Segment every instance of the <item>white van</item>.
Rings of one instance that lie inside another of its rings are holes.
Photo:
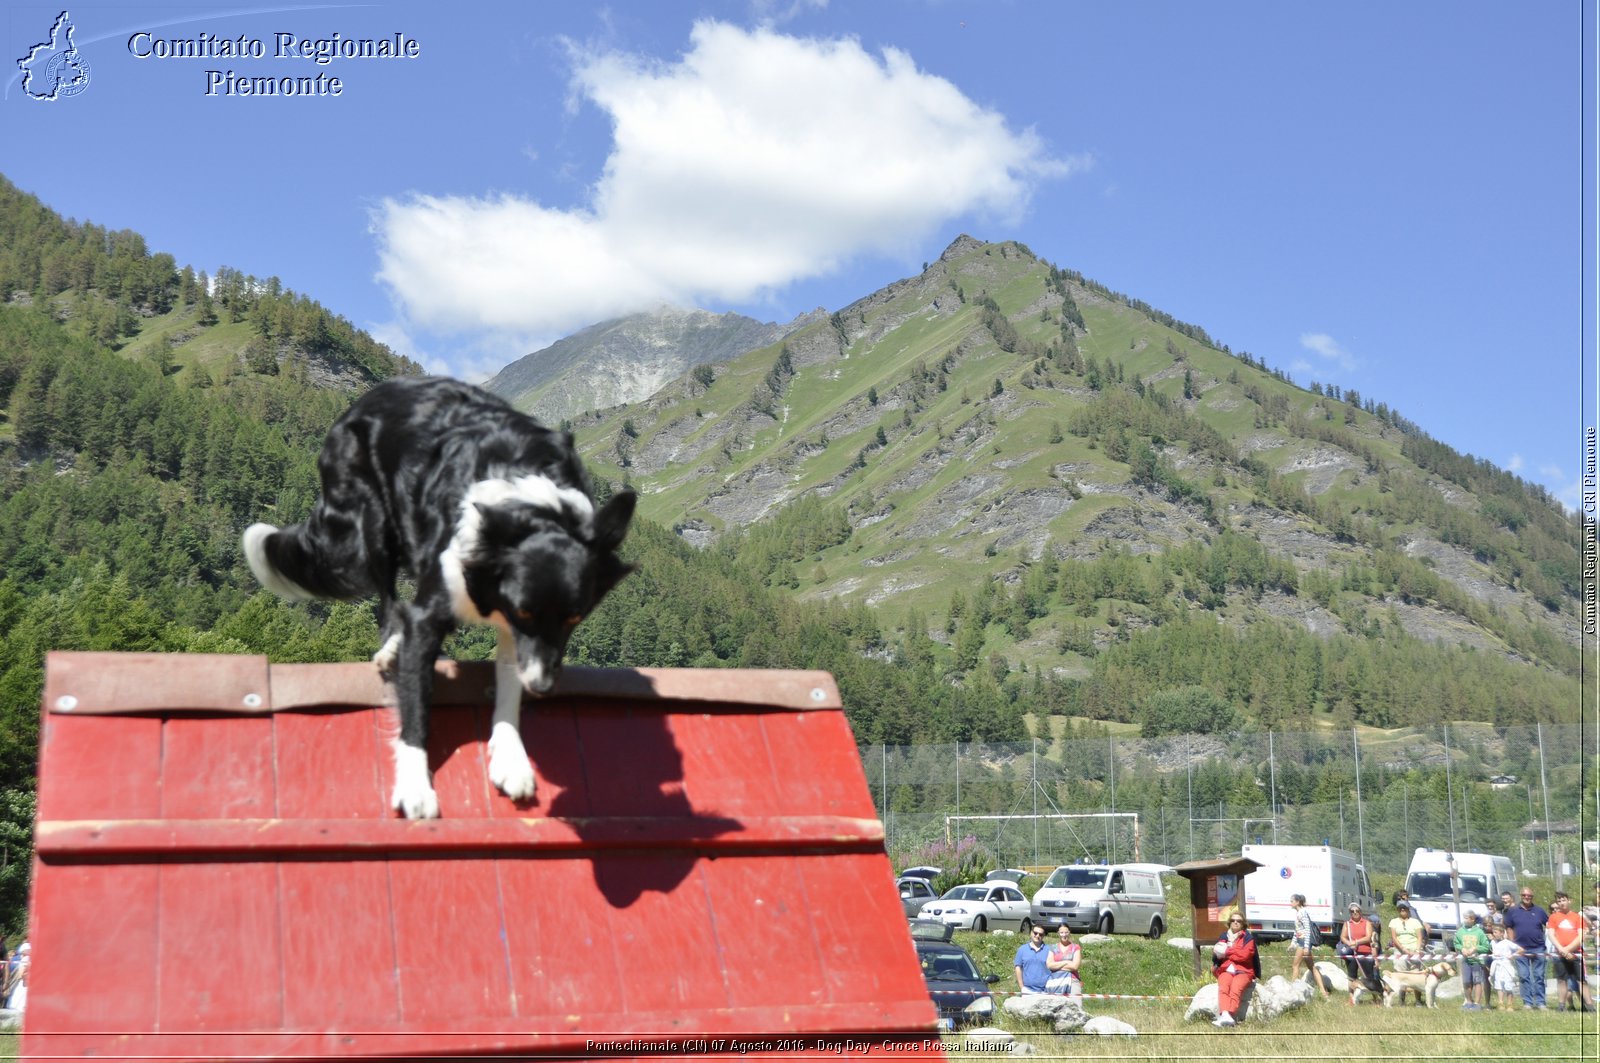
[[[1467,911],[1476,911],[1481,921],[1487,912],[1484,901],[1508,891],[1515,897],[1519,891],[1514,866],[1508,857],[1477,853],[1456,853],[1428,848],[1417,848],[1406,876],[1405,889],[1409,893],[1413,914],[1427,924],[1431,938],[1449,939],[1460,926]],[[1456,895],[1457,883],[1459,887],[1459,908]]]
[[[1293,894],[1304,895],[1307,912],[1325,940],[1330,943],[1336,940],[1351,902],[1360,904],[1364,912],[1375,913],[1377,900],[1365,870],[1354,854],[1330,846],[1290,845],[1245,845],[1241,854],[1261,865],[1244,878],[1245,909],[1252,933],[1265,940],[1288,939],[1293,935],[1294,915],[1290,900]]]
[[[1065,924],[1077,931],[1093,930],[1106,934],[1117,932],[1139,934],[1158,939],[1166,928],[1166,900],[1158,872],[1147,865],[1063,865],[1055,869],[1033,896],[1031,913],[1034,924],[1049,928]]]

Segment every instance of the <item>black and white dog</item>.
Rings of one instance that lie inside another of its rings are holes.
[[[547,693],[555,681],[571,631],[632,568],[616,556],[633,514],[635,494],[621,490],[597,510],[570,435],[545,428],[486,391],[446,379],[395,379],[376,386],[354,403],[329,432],[318,462],[323,491],[307,521],[284,530],[258,523],[245,530],[242,548],[260,584],[286,598],[356,599],[376,594],[383,644],[372,660],[396,685],[400,723],[392,805],[410,819],[440,815],[425,753],[434,666],[443,641],[460,620],[498,629],[495,707],[489,745],[489,778],[506,796],[519,801],[533,797],[535,777],[519,731],[521,692]],[[396,579],[404,570],[416,581],[410,601],[396,597]]]

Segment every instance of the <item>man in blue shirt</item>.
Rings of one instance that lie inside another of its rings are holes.
[[[1030,940],[1017,948],[1014,961],[1015,973],[1020,993],[1044,993],[1050,974],[1047,964],[1048,952],[1044,944],[1044,927],[1032,926],[1030,933]]]
[[[1505,929],[1514,942],[1524,951],[1515,958],[1521,994],[1524,1009],[1546,1010],[1546,984],[1548,957],[1546,953],[1545,928],[1550,918],[1546,911],[1533,903],[1533,891],[1525,887],[1520,891],[1521,903],[1510,908],[1504,913]]]

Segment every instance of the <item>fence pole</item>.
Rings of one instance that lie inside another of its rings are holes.
[[[1358,730],[1352,726],[1352,740],[1354,752],[1358,829],[1358,849],[1359,857],[1363,867],[1367,866],[1366,856],[1364,848],[1364,822],[1362,798]]]
[[[881,817],[885,825],[886,847],[892,849],[887,802],[888,787],[886,743],[880,741],[881,770],[880,791],[880,799],[882,807]]]
[[[1445,764],[1447,783],[1447,804],[1449,844],[1450,849],[1453,853],[1456,848],[1454,829],[1453,796],[1453,785],[1451,779],[1451,754],[1448,733],[1448,724],[1444,724],[1443,728],[1445,752]]]
[[[1274,734],[1270,728],[1268,733],[1269,743],[1269,769],[1270,791],[1270,805],[1272,814],[1273,844],[1278,844],[1278,831],[1277,827],[1278,805],[1276,798],[1276,780]]]
[[[1187,808],[1189,843],[1187,860],[1194,860],[1194,837],[1193,794],[1192,775],[1193,771],[1192,748],[1192,736],[1186,734],[1187,797]]]
[[[1108,734],[1108,775],[1110,795],[1110,810],[1115,815],[1116,807],[1114,737]],[[1111,862],[1117,863],[1114,836],[1111,830],[1111,820],[1107,820],[1108,846]]]
[[[1540,763],[1540,778],[1543,797],[1547,858],[1547,865],[1552,882],[1555,877],[1555,862],[1552,842],[1551,819],[1548,787],[1546,777],[1545,749],[1542,734],[1542,723],[1536,723]]]

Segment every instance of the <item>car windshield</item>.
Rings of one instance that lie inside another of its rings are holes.
[[[1448,871],[1414,872],[1407,879],[1406,888],[1413,900],[1424,901],[1446,901],[1455,900]],[[1473,897],[1480,900],[1486,896],[1485,877],[1477,875],[1460,875],[1459,880],[1463,900]]]
[[[1108,868],[1078,867],[1062,867],[1055,870],[1044,883],[1046,887],[1065,888],[1099,887],[1104,885],[1108,874]]]
[[[988,888],[980,885],[966,885],[952,888],[945,893],[941,899],[948,900],[981,900],[985,898],[988,892]]]
[[[922,957],[924,970],[929,979],[958,980],[981,980],[981,977],[967,954],[953,951],[949,952],[925,953]]]

